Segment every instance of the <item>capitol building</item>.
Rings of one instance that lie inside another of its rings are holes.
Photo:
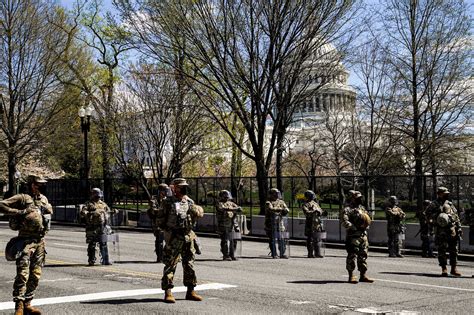
[[[349,73],[346,68],[340,61],[339,53],[333,44],[327,43],[317,50],[310,59],[306,62],[307,74],[301,82],[305,87],[305,99],[295,111],[293,115],[293,122],[288,131],[287,138],[287,148],[292,150],[303,151],[317,138],[324,137],[321,133],[324,128],[321,128],[327,121],[335,117],[339,117],[342,124],[344,118],[349,116],[355,109],[356,99],[356,92],[348,83]]]

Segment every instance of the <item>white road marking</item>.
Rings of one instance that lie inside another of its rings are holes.
[[[133,290],[127,290],[102,292],[87,294],[58,297],[34,299],[31,304],[37,306],[44,305],[90,301],[112,299],[137,296],[156,295],[165,293],[160,289],[137,289]],[[214,290],[219,290],[237,287],[234,285],[215,283],[209,283],[196,286],[195,291]],[[14,309],[15,305],[14,302],[2,302],[0,305],[0,310],[5,310]],[[175,287],[172,291],[175,293],[187,291],[187,287]]]
[[[394,280],[380,279],[372,278],[373,280],[378,281],[396,283],[403,284],[407,284],[411,285],[420,286],[430,287],[443,289],[454,290],[472,292],[474,292],[474,289],[462,288],[453,287],[436,285],[427,284],[411,282],[401,281]],[[347,275],[346,275],[340,277],[347,277]]]
[[[81,245],[68,244],[60,243],[52,243],[53,245],[67,247],[83,248],[87,248],[87,246]]]
[[[53,282],[66,281],[70,281],[75,279],[72,278],[61,278],[57,279],[42,279],[41,282]]]
[[[426,284],[410,282],[400,281],[393,280],[379,279],[373,279],[377,281],[388,282],[403,284],[431,287],[443,289],[456,290],[461,291],[474,292],[474,289],[462,288],[453,287],[436,285]]]
[[[289,300],[290,305],[291,304],[297,305],[312,304],[315,302],[309,301],[301,301],[293,300]]]

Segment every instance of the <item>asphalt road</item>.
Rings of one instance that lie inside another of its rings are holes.
[[[345,251],[336,249],[326,249],[326,257],[322,259],[305,259],[305,247],[292,245],[291,258],[287,260],[269,258],[267,243],[243,242],[243,257],[235,262],[221,261],[218,239],[202,238],[204,248],[202,256],[197,256],[196,266],[199,284],[199,292],[204,298],[204,302],[192,302],[184,300],[185,290],[182,286],[182,268],[178,267],[175,283],[177,304],[164,304],[160,283],[163,265],[155,263],[153,250],[154,238],[151,233],[120,232],[120,249],[109,245],[109,249],[115,262],[112,266],[87,267],[85,234],[82,228],[53,226],[53,230],[47,236],[47,261],[35,300],[43,305],[39,307],[47,314],[226,314],[266,314],[321,313],[348,314],[374,313],[431,314],[472,314],[474,307],[474,262],[460,262],[461,278],[441,278],[436,259],[427,259],[411,256],[403,258],[388,258],[384,253],[369,253],[369,275],[377,280],[372,284],[360,283],[355,285],[346,283]],[[0,313],[12,313],[11,293],[15,267],[14,263],[3,260],[0,276]],[[6,242],[15,234],[4,224],[0,224],[0,248],[4,249]]]

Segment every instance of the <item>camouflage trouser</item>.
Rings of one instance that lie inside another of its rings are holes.
[[[438,248],[438,257],[439,265],[443,267],[447,266],[448,256],[449,253],[449,261],[451,266],[456,266],[457,262],[458,250],[458,238],[448,235],[444,234],[442,235],[437,235],[435,241]]]
[[[165,264],[162,281],[162,289],[164,290],[174,288],[173,280],[177,265],[181,257],[184,274],[183,279],[183,284],[188,287],[195,287],[197,282],[194,266],[195,254],[194,241],[187,242],[183,239],[176,237],[172,237],[165,243],[163,262]]]
[[[323,241],[319,238],[315,236],[315,232],[312,233],[308,235],[307,236],[307,240],[306,244],[307,246],[308,256],[311,257],[315,256],[319,257],[323,256]]]
[[[163,249],[164,235],[163,231],[159,230],[154,230],[155,240],[155,252],[157,257],[157,261],[162,261],[163,259]]]
[[[13,287],[13,301],[28,301],[33,299],[35,291],[38,285],[41,275],[45,259],[45,245],[43,239],[38,242],[36,241],[27,242],[25,247],[20,257],[16,260],[17,272]]]
[[[388,236],[388,248],[389,254],[390,256],[395,255],[401,254],[401,249],[400,242],[399,238],[401,233],[392,230],[388,230],[387,232]]]
[[[346,245],[345,243],[347,254],[346,265],[346,269],[351,272],[355,269],[357,261],[357,268],[361,273],[365,273],[367,270],[367,262],[366,262],[368,255],[368,240],[366,234],[361,236],[348,236],[346,239]]]

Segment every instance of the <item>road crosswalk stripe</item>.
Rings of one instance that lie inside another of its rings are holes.
[[[35,299],[32,301],[32,305],[38,306],[55,304],[79,302],[89,301],[104,300],[113,298],[114,299],[137,296],[158,295],[164,294],[163,289],[136,289],[132,290],[126,290],[102,292],[69,296]],[[235,288],[235,285],[216,283],[207,283],[195,287],[195,291],[215,290],[219,290],[231,288]],[[14,302],[2,302],[0,305],[0,310],[5,310],[14,309],[15,305]],[[173,293],[186,292],[188,287],[181,286],[183,287],[176,287],[172,290]]]

